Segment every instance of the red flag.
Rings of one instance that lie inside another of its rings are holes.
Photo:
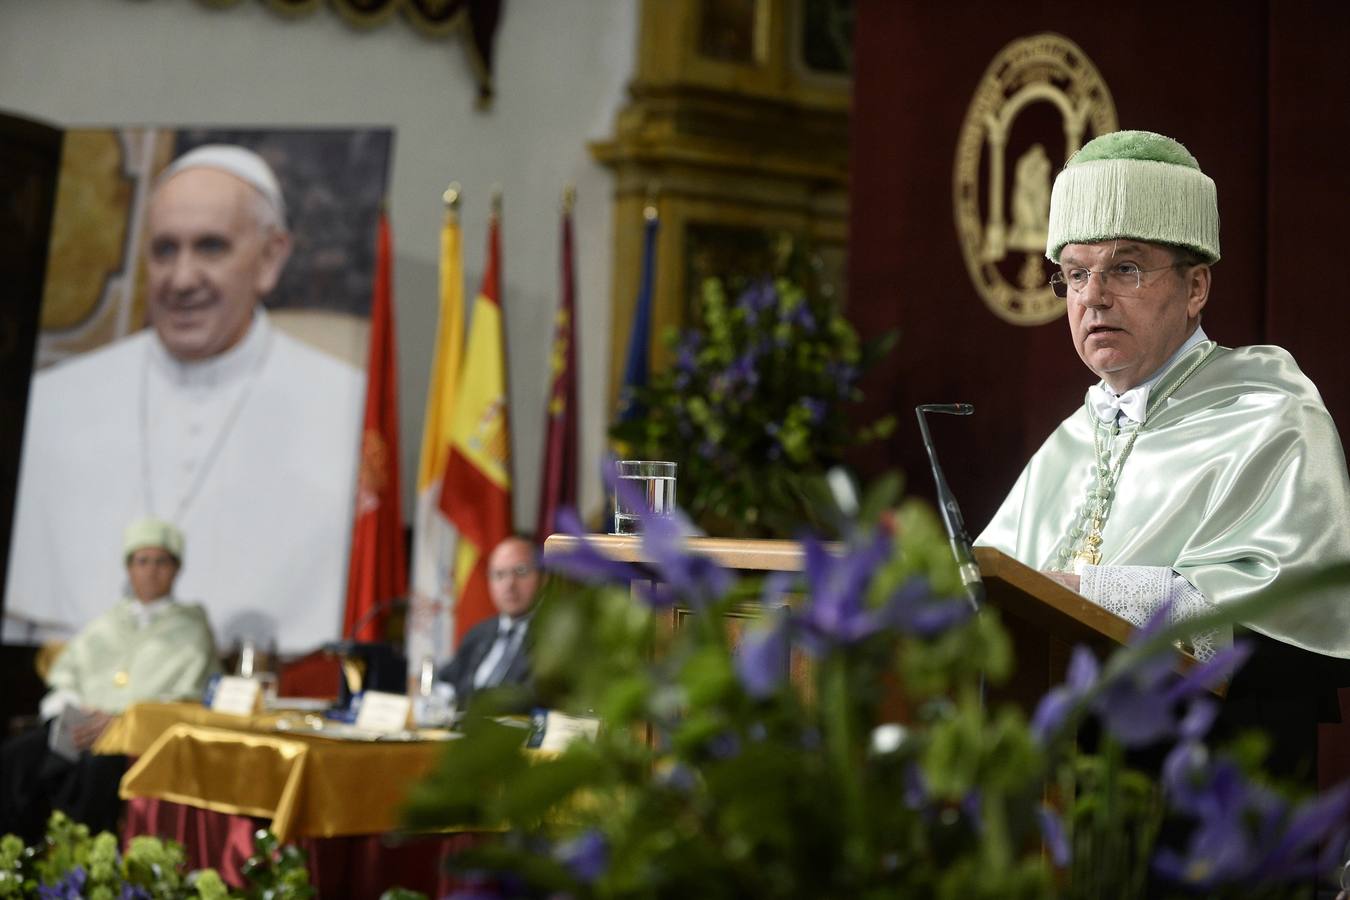
[[[454,618],[456,643],[475,623],[496,613],[488,592],[486,567],[488,556],[498,543],[512,534],[511,452],[504,317],[500,301],[500,219],[495,209],[489,224],[488,257],[481,290],[475,299],[454,412],[451,447],[441,493],[441,507],[459,533],[455,573],[459,591]]]
[[[406,593],[406,571],[399,466],[400,459],[397,390],[397,368],[392,300],[391,241],[387,219],[382,213],[378,228],[376,265],[371,313],[366,397],[360,467],[349,569],[343,635],[361,641],[382,641],[389,602]]]
[[[552,380],[547,403],[542,481],[535,539],[541,545],[554,530],[557,511],[566,506],[575,507],[577,502],[577,423],[577,370],[575,348],[575,298],[574,255],[571,217],[573,197],[570,188],[563,210],[561,248],[561,298],[556,318],[551,358]]]

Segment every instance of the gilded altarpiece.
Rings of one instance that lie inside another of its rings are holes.
[[[644,209],[653,205],[660,219],[652,310],[651,351],[654,369],[664,367],[668,357],[662,336],[671,327],[684,325],[704,276],[759,275],[785,242],[809,248],[825,286],[843,295],[844,250],[847,228],[852,3],[847,0],[643,0],[636,73],[629,87],[629,103],[618,113],[612,138],[591,144],[592,156],[615,172],[613,310],[610,366],[611,401],[619,385],[640,277]]]

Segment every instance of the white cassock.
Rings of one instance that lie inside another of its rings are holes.
[[[365,382],[361,371],[274,330],[260,309],[243,341],[216,358],[186,363],[173,358],[150,329],[37,374],[31,388],[5,598],[4,641],[30,643],[74,634],[106,609],[108,591],[126,579],[119,538],[127,522],[144,514],[177,523],[186,534],[185,560],[174,593],[203,602],[222,648],[246,637],[289,653],[304,651],[340,635]]]

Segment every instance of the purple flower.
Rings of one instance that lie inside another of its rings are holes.
[[[585,529],[575,511],[570,508],[563,508],[557,512],[557,523],[560,530],[579,539],[576,547],[566,552],[548,555],[542,563],[547,569],[560,572],[569,578],[589,584],[626,584],[636,579],[642,579],[646,577],[637,567],[608,557],[586,538]]]
[[[712,758],[718,760],[725,760],[734,758],[741,753],[741,742],[739,736],[731,731],[723,731],[710,738],[706,744],[706,749]]]
[[[1350,828],[1350,781],[1306,802],[1294,810],[1281,837],[1260,861],[1257,867],[1257,878],[1273,881],[1285,881],[1328,870],[1336,862],[1337,851],[1345,846],[1347,833]],[[1322,844],[1332,860],[1316,860],[1318,846]]]
[[[929,798],[928,787],[921,768],[917,763],[912,762],[905,768],[904,779],[903,802],[907,809],[916,811],[925,806]]]
[[[1126,747],[1143,747],[1175,734],[1192,739],[1203,735],[1213,722],[1214,711],[1193,703],[1230,675],[1250,656],[1251,645],[1241,642],[1223,650],[1179,678],[1173,671],[1175,656],[1169,646],[1121,668],[1108,669],[1101,684],[1093,686],[1099,677],[1097,662],[1085,648],[1075,648],[1066,684],[1053,689],[1043,697],[1030,724],[1033,734],[1043,745],[1057,732],[1074,709],[1091,696],[1090,705],[1113,737]],[[1165,604],[1131,639],[1132,647],[1146,642],[1170,621],[1171,611]],[[1183,720],[1178,719],[1178,711],[1186,701],[1192,701]]]
[[[982,795],[978,788],[973,788],[965,794],[960,803],[961,812],[969,824],[972,830],[978,833],[983,830],[982,801]]]
[[[1163,783],[1170,807],[1197,821],[1183,853],[1166,847],[1155,856],[1154,867],[1161,877],[1205,891],[1223,885],[1272,885],[1304,879],[1330,869],[1350,830],[1350,783],[1342,785],[1293,809],[1280,797],[1263,786],[1249,782],[1235,763],[1225,759],[1209,765],[1207,752],[1197,741],[1189,740],[1175,748],[1164,763]]]
[[[80,900],[83,896],[83,891],[88,875],[82,866],[76,866],[67,872],[60,882],[54,885],[39,885],[39,897],[43,900]]]
[[[884,611],[869,607],[866,602],[866,589],[876,570],[889,557],[890,538],[879,530],[863,546],[850,546],[840,555],[831,554],[813,537],[802,541],[810,602],[796,619],[805,648],[816,656],[832,647],[856,643],[879,631],[885,624]]]
[[[691,793],[698,784],[693,770],[685,764],[679,762],[675,762],[667,766],[656,770],[655,778],[658,783],[680,793]]]
[[[677,349],[676,360],[675,364],[678,371],[687,375],[692,375],[697,369],[697,353],[700,348],[702,341],[701,335],[697,332],[690,331],[685,333]]]
[[[803,329],[806,333],[813,333],[816,329],[816,321],[810,309],[805,302],[801,302],[794,311],[791,321]]]
[[[1056,868],[1065,868],[1071,860],[1071,851],[1060,818],[1056,812],[1048,807],[1042,806],[1036,811],[1042,837],[1050,854],[1051,860]]]
[[[571,840],[558,844],[554,851],[554,857],[566,867],[578,881],[588,884],[592,883],[601,877],[607,868],[609,859],[609,845],[603,834],[595,829],[589,829]]]
[[[501,884],[490,875],[478,872],[461,874],[454,889],[441,900],[500,900],[504,895]]]
[[[1111,679],[1093,703],[1093,708],[1102,718],[1109,731],[1128,748],[1145,746],[1177,733],[1178,725],[1177,709],[1182,702],[1201,696],[1227,677],[1248,658],[1252,649],[1248,643],[1238,643],[1219,652],[1209,660],[1179,678],[1173,672],[1174,656],[1169,647]],[[1133,640],[1148,637],[1153,629],[1152,620]],[[1212,715],[1202,718],[1205,731],[1213,719]]]
[[[685,515],[677,509],[666,515],[648,515],[641,518],[643,550],[665,587],[675,596],[688,602],[691,607],[698,608],[723,597],[732,584],[732,576],[710,557],[689,552],[685,539],[694,533],[694,528]]]
[[[1030,726],[1033,736],[1043,746],[1060,730],[1069,714],[1087,693],[1098,677],[1099,669],[1096,659],[1086,647],[1079,645],[1073,649],[1065,684],[1053,688],[1043,696],[1036,709]]]
[[[785,681],[788,671],[789,647],[788,618],[784,607],[771,611],[773,622],[767,627],[755,628],[746,633],[737,649],[734,661],[736,672],[747,694],[756,699],[763,699],[775,693]]]
[[[965,599],[953,598],[934,598],[928,581],[919,576],[909,580],[890,597],[883,606],[883,620],[890,626],[902,632],[924,638],[933,638],[966,620],[974,613],[974,609]]]
[[[737,306],[745,312],[748,321],[755,321],[758,313],[771,308],[777,304],[778,298],[773,282],[769,279],[765,278],[751,283],[738,299]]]

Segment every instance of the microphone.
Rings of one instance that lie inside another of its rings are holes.
[[[972,605],[978,610],[985,600],[985,589],[971,550],[971,539],[966,530],[958,504],[948,485],[939,463],[925,417],[926,413],[933,413],[966,416],[974,413],[974,406],[969,403],[952,403],[948,404],[923,404],[916,406],[915,410],[925,448],[929,458],[938,496],[940,511],[958,567],[958,571]]]
[[[409,601],[407,597],[395,596],[377,603],[361,615],[338,643],[351,645],[358,642],[357,636],[367,624],[382,614],[402,608],[408,607]]]

